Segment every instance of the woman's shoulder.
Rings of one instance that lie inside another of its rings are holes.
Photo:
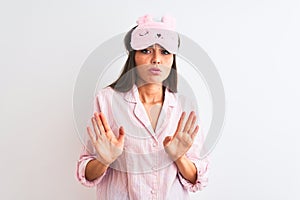
[[[97,101],[102,102],[106,102],[111,100],[114,92],[113,88],[112,88],[108,86],[107,87],[99,89],[96,94],[96,97]]]
[[[176,96],[177,101],[178,103],[182,108],[184,110],[188,112],[195,111],[197,111],[198,107],[198,103],[195,97],[196,96],[188,96],[184,94],[177,93]]]
[[[105,95],[111,95],[115,92],[113,88],[109,86],[105,86],[107,87],[102,88],[99,90],[98,91],[97,96],[102,95],[100,96]]]
[[[107,100],[112,100],[112,98],[116,98],[119,97],[124,98],[129,95],[132,91],[131,90],[127,92],[120,92],[116,90],[110,86],[106,86],[108,87],[105,87],[99,90],[96,96],[97,96],[98,99]]]
[[[176,101],[178,103],[183,104],[190,103],[188,104],[193,104],[193,99],[191,97],[187,96],[184,94],[177,92],[171,92],[170,90],[166,90],[165,93],[166,96],[167,94],[168,98],[169,98],[173,101]]]

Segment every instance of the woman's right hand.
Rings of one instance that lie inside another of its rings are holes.
[[[108,166],[113,162],[121,155],[123,151],[124,143],[125,132],[123,127],[121,126],[119,130],[119,136],[117,139],[116,137],[112,131],[103,113],[101,111],[100,114],[96,113],[94,113],[94,115],[91,120],[93,125],[94,133],[92,131],[90,127],[87,127],[87,131],[94,147],[97,153],[97,160],[98,160],[103,164],[107,166]]]

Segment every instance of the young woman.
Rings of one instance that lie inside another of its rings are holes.
[[[176,54],[179,47],[179,37],[175,30],[175,23],[173,18],[166,16],[159,22],[153,20],[148,14],[137,20],[138,25],[128,32],[124,40],[128,53],[128,57],[120,77],[109,86],[99,91],[95,99],[94,115],[91,120],[93,127],[86,127],[94,152],[89,151],[85,148],[77,164],[77,178],[83,184],[90,187],[97,186],[97,199],[121,200],[134,199],[189,199],[188,191],[198,191],[207,185],[208,161],[199,157],[204,136],[198,133],[199,128],[197,124],[196,109],[193,102],[177,94]]]

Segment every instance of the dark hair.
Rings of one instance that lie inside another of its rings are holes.
[[[108,86],[111,87],[115,90],[121,92],[126,92],[130,90],[136,82],[137,78],[137,75],[135,69],[136,66],[135,61],[135,56],[136,50],[132,49],[131,44],[130,46],[131,39],[131,35],[132,31],[136,28],[136,26],[133,28],[128,32],[127,33],[124,38],[124,43],[126,48],[128,52],[128,56],[122,71],[118,79]],[[168,88],[169,90],[170,91],[176,93],[177,91],[177,71],[176,60],[176,56],[177,55],[173,54],[173,62],[171,70],[169,75],[166,80],[163,81],[163,86]],[[178,36],[178,46],[179,48],[180,41]]]

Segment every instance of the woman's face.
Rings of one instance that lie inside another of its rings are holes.
[[[136,70],[138,77],[138,84],[157,83],[162,83],[169,75],[172,67],[173,61],[173,54],[170,53],[158,44],[155,44],[145,49],[136,51],[135,56]]]

